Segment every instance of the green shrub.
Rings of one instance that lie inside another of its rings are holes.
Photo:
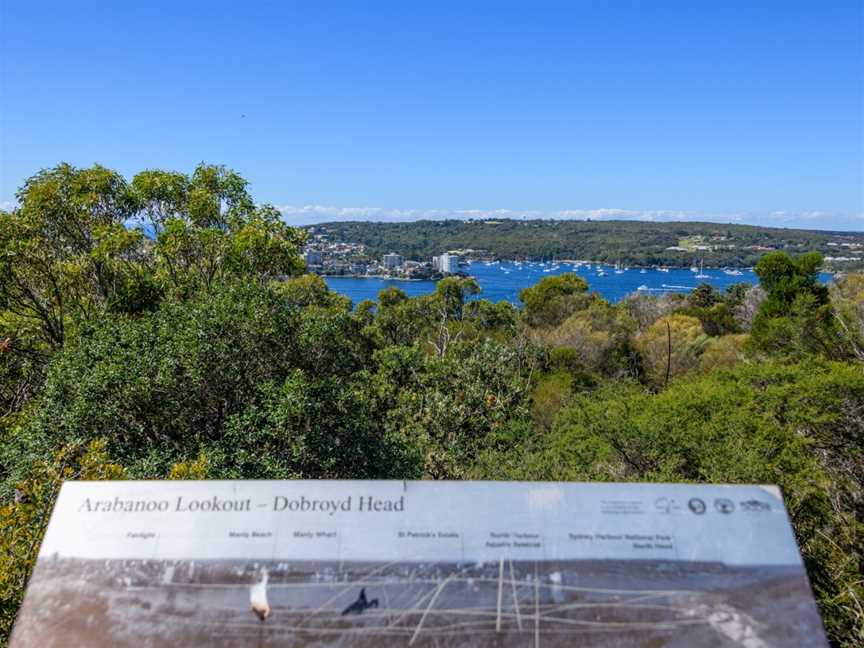
[[[654,395],[636,383],[611,382],[590,394],[578,396],[559,413],[551,433],[523,440],[519,463],[486,451],[475,474],[485,478],[573,480],[745,483],[771,483],[780,485],[828,633],[837,645],[853,646],[864,639],[864,613],[858,603],[864,599],[864,584],[860,579],[864,549],[864,375],[860,366],[812,359],[794,366],[774,363],[741,366],[690,379],[678,379],[667,389]]]
[[[104,442],[94,441],[88,444],[69,444],[53,454],[50,459],[37,461],[30,469],[26,477],[16,485],[14,496],[0,508],[0,645],[4,645],[7,641],[28,580],[36,560],[41,542],[55,501],[63,481],[70,479],[92,480],[121,479],[125,477],[124,468],[108,460]]]

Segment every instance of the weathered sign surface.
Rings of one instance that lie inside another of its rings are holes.
[[[687,646],[826,646],[821,624],[780,494],[773,487],[646,484],[342,481],[70,482],[62,487],[12,638],[12,647],[259,646]]]

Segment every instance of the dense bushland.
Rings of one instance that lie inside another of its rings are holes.
[[[223,168],[201,165],[190,175],[147,170],[129,182],[105,168],[78,169],[62,165],[31,178],[19,192],[19,209],[0,215],[0,638],[8,635],[59,484],[69,478],[460,478],[775,483],[781,486],[829,635],[838,647],[864,643],[864,555],[864,275],[847,275],[827,287],[816,282],[819,255],[768,254],[757,265],[762,287],[736,286],[721,294],[706,285],[688,295],[635,296],[610,305],[574,274],[550,277],[521,293],[522,308],[484,301],[472,279],[447,278],[429,296],[410,298],[396,288],[382,292],[377,301],[357,304],[330,292],[319,277],[305,274],[298,254],[304,235],[283,225],[271,208],[254,204],[241,177]],[[153,238],[128,225],[146,224]]]

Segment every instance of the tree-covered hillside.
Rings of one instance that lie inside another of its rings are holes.
[[[755,266],[762,286],[735,285],[722,294],[705,284],[686,296],[637,294],[611,305],[574,274],[551,276],[520,293],[521,307],[472,298],[480,288],[470,277],[441,279],[434,293],[412,299],[395,287],[381,292],[377,301],[357,304],[330,291],[320,277],[303,273],[304,233],[285,226],[271,207],[256,205],[239,174],[203,163],[190,174],[148,170],[129,180],[108,169],[59,166],[30,178],[18,193],[19,207],[0,216],[0,646],[7,640],[60,485],[64,479],[351,478],[502,479],[775,483],[781,488],[827,632],[834,647],[864,645],[864,286],[864,274],[849,274],[828,287],[817,281],[820,254],[767,253]],[[493,248],[495,224],[465,223],[440,226],[492,234],[472,239],[471,246]],[[642,224],[603,224],[622,242]],[[155,230],[155,240],[125,226],[132,218]],[[536,226],[508,223],[515,246],[516,233]]]
[[[533,258],[581,259],[633,265],[689,266],[703,258],[706,265],[752,267],[767,251],[776,250],[797,254],[816,250],[827,257],[861,258],[856,262],[830,262],[831,266],[840,269],[864,267],[864,233],[838,233],[759,227],[743,225],[685,222],[669,223],[630,221],[518,220],[498,220],[470,220],[424,221],[400,223],[336,222],[307,227],[311,234],[326,234],[330,240],[363,243],[370,256],[377,257],[392,251],[417,260],[425,260],[444,251],[465,248],[485,250],[493,257],[510,259]],[[667,249],[681,246],[685,251]]]

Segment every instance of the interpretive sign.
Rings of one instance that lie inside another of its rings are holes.
[[[828,646],[779,491],[773,487],[704,485],[358,481],[213,481],[209,482],[67,482],[61,489],[11,641],[13,648],[63,646],[127,647],[159,646],[558,646],[745,646]]]

